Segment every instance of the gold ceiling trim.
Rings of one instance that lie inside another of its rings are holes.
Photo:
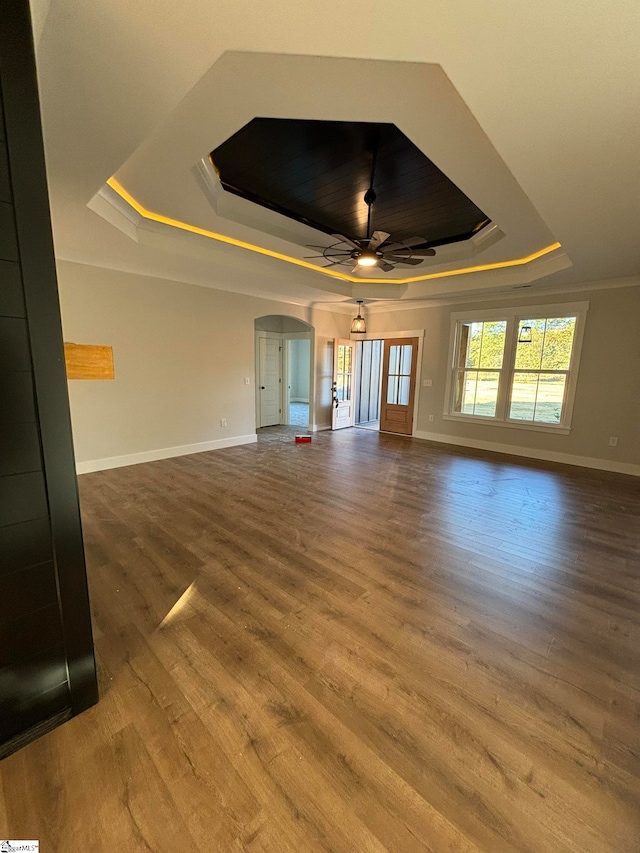
[[[113,176],[107,180],[107,184],[128,204],[144,218],[220,242],[242,248],[265,256],[274,258],[335,278],[355,284],[369,283],[374,284],[405,284],[455,276],[472,273],[525,265],[560,248],[561,244],[556,242],[525,257],[499,262],[456,269],[403,278],[386,279],[357,277],[331,269],[319,267],[297,258],[225,235],[221,234],[170,218],[144,208]]]

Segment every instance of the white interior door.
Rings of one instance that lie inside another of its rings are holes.
[[[281,420],[281,357],[280,340],[272,338],[263,337],[259,339],[259,367],[260,421],[260,427],[263,427],[280,424]]]
[[[355,367],[355,341],[334,339],[334,356],[332,398],[332,430],[353,426],[355,413],[354,401],[355,387],[354,375]]]

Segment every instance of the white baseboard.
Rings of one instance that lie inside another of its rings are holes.
[[[309,400],[308,398],[298,397],[291,397],[290,400],[291,403],[300,403],[309,404]]]
[[[331,430],[331,424],[318,424],[314,425],[313,430],[315,432]]]
[[[119,456],[81,462],[76,462],[76,472],[81,474],[127,466],[164,459],[253,443],[257,442],[257,434],[251,434],[181,446],[177,446]]]
[[[470,439],[444,434],[432,433],[424,431],[416,431],[412,437],[440,443],[454,445],[529,458],[542,460],[636,476],[640,476],[640,465],[635,464],[582,456],[559,452],[549,451],[531,448],[518,447],[501,443]]]

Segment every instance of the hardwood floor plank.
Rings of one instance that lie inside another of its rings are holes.
[[[212,624],[196,617],[190,620],[179,641],[184,656],[210,671],[210,667],[224,666],[224,677],[233,676],[235,697],[242,685],[257,703],[257,720],[271,722],[272,731],[279,733],[277,751],[268,759],[269,773],[274,772],[273,763],[284,750],[300,760],[301,754],[310,762],[318,762],[324,781],[320,789],[333,791],[338,786],[342,799],[349,803],[349,808],[392,850],[476,850],[448,822],[424,801],[369,750],[356,741],[356,749],[348,731],[309,695],[296,676],[290,676],[265,650],[265,642],[234,626],[233,620],[221,619],[219,628],[212,637]],[[265,749],[265,734],[247,730],[247,739],[253,749]],[[172,644],[168,642],[163,653],[176,655]],[[257,666],[249,668],[244,663],[255,658]],[[215,662],[205,659],[215,649]],[[356,849],[378,849],[367,844]],[[237,701],[227,697],[225,704]],[[300,811],[304,806],[299,802],[296,808]],[[319,717],[322,724],[312,722]],[[305,775],[311,772],[307,765]]]
[[[316,435],[310,445],[294,445],[289,431],[273,429],[252,445],[84,475],[80,487],[101,694],[100,704],[0,763],[0,827],[5,836],[40,839],[47,852],[112,850],[225,853],[392,853],[511,851],[534,853],[629,853],[638,849],[640,817],[640,490],[634,478],[447,448],[361,430]]]

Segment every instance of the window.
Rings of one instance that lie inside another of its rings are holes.
[[[494,322],[460,322],[457,344],[454,412],[491,417],[495,416],[504,351],[507,321]]]
[[[512,426],[568,432],[576,384],[580,345],[588,303],[580,303],[573,305],[560,305],[543,308],[507,309],[494,312],[492,316],[479,314],[475,316],[453,315],[451,370],[448,383],[446,418],[475,420]]]
[[[516,342],[515,369],[513,373],[509,405],[509,418],[536,423],[560,424],[575,333],[576,317],[520,320]]]

